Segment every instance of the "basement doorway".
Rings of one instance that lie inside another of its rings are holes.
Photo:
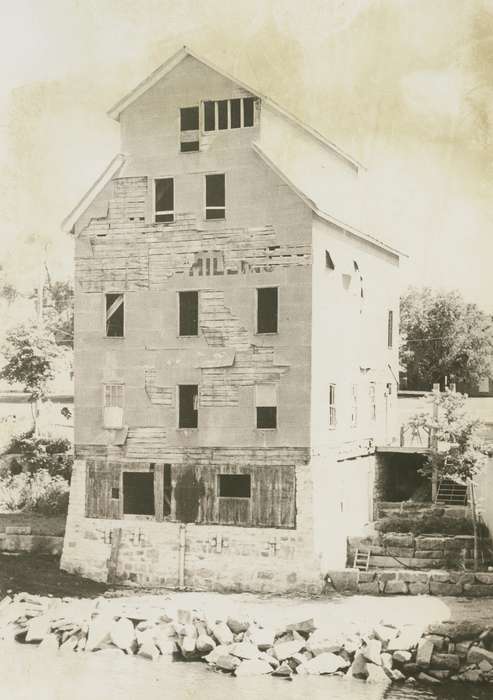
[[[418,502],[431,502],[431,483],[428,478],[420,474],[419,469],[424,465],[427,455],[418,453],[377,453],[375,493],[375,500],[382,502],[398,502],[411,500]]]

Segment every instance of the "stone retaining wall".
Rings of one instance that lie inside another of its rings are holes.
[[[359,571],[355,569],[347,569],[343,571],[329,571],[326,580],[326,591],[334,590],[339,593],[350,594],[385,595],[415,595],[428,594],[440,596],[459,596],[482,597],[493,596],[493,572],[445,571],[417,571],[411,570]]]
[[[13,553],[31,553],[57,555],[61,554],[63,546],[63,537],[32,534],[30,526],[7,526],[4,533],[0,533],[0,552]]]
[[[356,537],[348,539],[348,565],[352,565],[356,549],[364,553],[371,552],[370,567],[395,569],[402,568],[410,568],[419,570],[428,569],[439,569],[472,568],[473,558],[473,537],[465,535],[455,536],[429,535],[422,535],[416,536],[410,533],[386,533],[364,538]]]

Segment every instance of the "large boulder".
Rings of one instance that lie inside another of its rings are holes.
[[[48,613],[31,619],[28,623],[26,637],[26,642],[40,642],[51,632],[51,617]]]
[[[275,643],[273,650],[274,656],[281,662],[291,657],[303,649],[305,645],[305,640],[298,640],[296,641],[291,641]]]
[[[303,671],[310,675],[331,674],[336,672],[341,669],[349,667],[349,663],[341,657],[333,653],[327,652],[314,657],[310,660],[301,665],[303,667]]]
[[[236,676],[248,676],[263,675],[272,673],[273,669],[266,661],[258,659],[249,659],[241,661],[234,672]]]
[[[230,648],[230,652],[232,655],[244,660],[250,660],[257,659],[260,653],[257,646],[247,641],[242,642],[233,644]]]
[[[361,652],[368,661],[376,665],[381,665],[381,656],[382,644],[380,640],[374,639],[368,639],[366,643],[361,647]]]
[[[110,629],[110,638],[112,643],[119,648],[125,650],[131,650],[136,638],[133,623],[127,618],[122,617],[118,620],[114,621]]]
[[[113,627],[114,620],[113,616],[105,614],[100,614],[93,617],[89,624],[88,636],[87,640],[86,649],[88,651],[92,651],[103,648],[111,640],[111,631]]]
[[[251,623],[246,619],[231,616],[227,618],[227,624],[233,634],[238,634],[247,631]]]
[[[225,645],[233,643],[233,633],[227,624],[223,622],[221,622],[212,626],[212,633],[214,637],[219,645]]]

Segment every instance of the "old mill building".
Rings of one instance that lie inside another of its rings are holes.
[[[397,344],[399,252],[363,231],[359,220],[363,175],[361,165],[321,135],[270,100],[183,47],[108,113],[121,124],[121,151],[66,220],[63,227],[75,237],[76,273],[75,405],[76,455],[61,567],[97,580],[140,585],[262,591],[320,591],[326,570],[345,567],[346,539],[371,519],[375,448],[395,441],[394,402],[398,372]]]

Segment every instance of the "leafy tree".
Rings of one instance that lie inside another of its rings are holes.
[[[478,564],[478,524],[475,507],[474,488],[474,479],[485,463],[485,451],[477,434],[482,422],[467,415],[466,396],[446,389],[446,392],[434,392],[429,399],[432,410],[418,413],[410,419],[409,424],[412,428],[423,428],[432,435],[432,450],[420,472],[432,480],[447,478],[464,482],[468,486],[475,541],[474,555],[476,569]]]
[[[485,376],[490,376],[492,369],[493,345],[493,319],[485,313],[475,304],[466,302],[458,291],[439,292],[426,288],[421,289],[409,288],[401,299],[401,337],[400,360],[407,373],[408,388],[419,389],[430,389],[434,383],[440,383],[443,387],[445,376],[452,381],[475,385]]]
[[[44,326],[52,332],[58,345],[65,345],[73,347],[74,323],[74,292],[72,284],[68,281],[52,280],[47,270],[46,278],[46,282],[43,287],[42,302],[42,315]],[[38,300],[38,291],[34,290],[30,297]]]
[[[43,327],[35,326],[29,327],[22,324],[12,329],[7,333],[5,343],[2,350],[6,362],[0,373],[0,379],[4,379],[11,384],[21,384],[24,391],[30,395],[36,433],[39,410],[38,402],[46,396],[47,384],[55,375],[53,362],[58,355],[58,350],[52,333]]]

